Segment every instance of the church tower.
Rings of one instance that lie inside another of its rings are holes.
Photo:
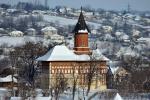
[[[79,54],[77,55],[85,54],[89,54],[87,55],[91,54],[91,51],[88,45],[88,34],[90,31],[86,24],[85,19],[84,21],[84,17],[82,11],[82,6],[81,8],[81,12],[77,23],[73,31],[74,35],[74,53]]]

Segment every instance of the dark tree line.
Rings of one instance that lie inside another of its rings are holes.
[[[43,19],[43,17],[39,15],[40,16],[34,16],[30,15],[30,16],[21,17],[15,20],[16,19],[12,16],[4,17],[2,18],[3,22],[1,24],[0,22],[0,27],[3,27],[4,29],[9,28],[10,30],[11,31],[15,29],[18,30],[25,32],[27,29],[31,27],[37,29],[39,28],[37,24],[37,22],[44,20]]]
[[[10,8],[12,6],[8,4],[0,4],[0,7],[6,9]]]
[[[149,66],[150,64],[149,62],[147,63],[144,62],[148,62],[143,60],[142,56],[130,56],[132,57],[128,57],[127,59],[122,58],[121,63],[120,65],[126,70],[127,70],[128,73],[130,73],[130,75],[127,75],[121,78],[121,77],[119,76],[116,76],[118,79],[119,80],[119,77],[122,79],[120,80],[122,81],[117,81],[116,79],[116,83],[119,83],[117,84],[116,85],[116,86],[119,91],[126,92],[143,92],[150,91],[150,76],[149,78],[150,72]],[[147,85],[148,83],[149,85]]]
[[[37,73],[38,67],[38,62],[36,60],[39,56],[43,55],[47,50],[47,48],[43,46],[44,45],[40,42],[38,43],[34,43],[28,42],[24,45],[19,47],[15,47],[10,53],[10,61],[11,65],[16,72],[13,72],[17,74],[18,74],[19,78],[18,76],[19,83],[24,84],[23,82],[25,82],[27,85],[27,87],[30,87],[34,89],[36,85],[35,84],[35,74]]]
[[[40,4],[36,5],[31,3],[23,2],[19,2],[16,7],[18,9],[23,9],[27,11],[38,10],[48,10],[49,8],[44,6]]]

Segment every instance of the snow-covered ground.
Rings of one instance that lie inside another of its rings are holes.
[[[90,91],[88,96],[86,96],[86,89],[84,92],[84,96],[83,98],[83,93],[82,89],[77,89],[79,90],[75,92],[75,99],[73,100],[81,100],[79,99],[83,100],[85,97],[85,100],[150,100],[150,94],[148,93],[130,93],[127,95],[123,96],[118,93],[114,92],[114,94],[112,90],[113,95],[107,95],[111,92],[110,91],[108,92],[104,91],[106,92],[102,91],[101,92],[98,90],[92,90]],[[66,91],[62,94],[60,94],[59,100],[72,100],[72,92],[73,91],[70,90]],[[4,88],[0,88],[0,100],[7,100],[4,98],[9,98],[8,92],[9,90]],[[40,96],[38,95],[37,96],[33,98],[34,97],[27,97],[27,99],[25,100],[51,100],[52,96],[51,98],[51,96],[44,97],[41,95]],[[22,98],[20,97],[10,97],[10,99],[8,100],[22,100]],[[40,92],[38,89],[38,94],[41,94]],[[55,100],[54,97],[52,100]]]
[[[47,15],[43,15],[44,20],[50,22],[57,23],[55,22],[60,23],[58,24],[63,26],[66,25],[75,25],[77,23],[77,19],[68,19],[63,17],[55,16]],[[94,26],[96,28],[97,28],[102,25],[97,23],[92,22],[88,22],[87,20],[87,24]]]

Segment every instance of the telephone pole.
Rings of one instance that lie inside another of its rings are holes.
[[[129,14],[131,10],[131,7],[129,3],[128,2],[127,10]]]
[[[48,0],[45,0],[45,6],[47,9],[48,5]]]

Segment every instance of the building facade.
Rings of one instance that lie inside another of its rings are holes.
[[[100,88],[98,89],[103,90],[107,89],[106,82],[107,65],[106,64],[108,60],[105,56],[102,55],[98,49],[94,50],[92,50],[89,48],[88,39],[88,35],[90,31],[85,22],[84,17],[81,10],[81,12],[78,21],[73,31],[74,35],[74,46],[73,50],[68,49],[65,45],[58,45],[54,47],[43,56],[38,58],[38,61],[40,61],[42,65],[42,76],[41,87],[45,89],[49,89],[54,84],[55,76],[59,74],[59,73],[63,74],[65,78],[67,78],[68,82],[67,80],[69,86],[72,86],[74,77],[78,78],[77,79],[77,83],[78,87],[87,86],[88,81],[88,77],[90,73],[94,73],[92,79],[91,89],[93,89]]]

